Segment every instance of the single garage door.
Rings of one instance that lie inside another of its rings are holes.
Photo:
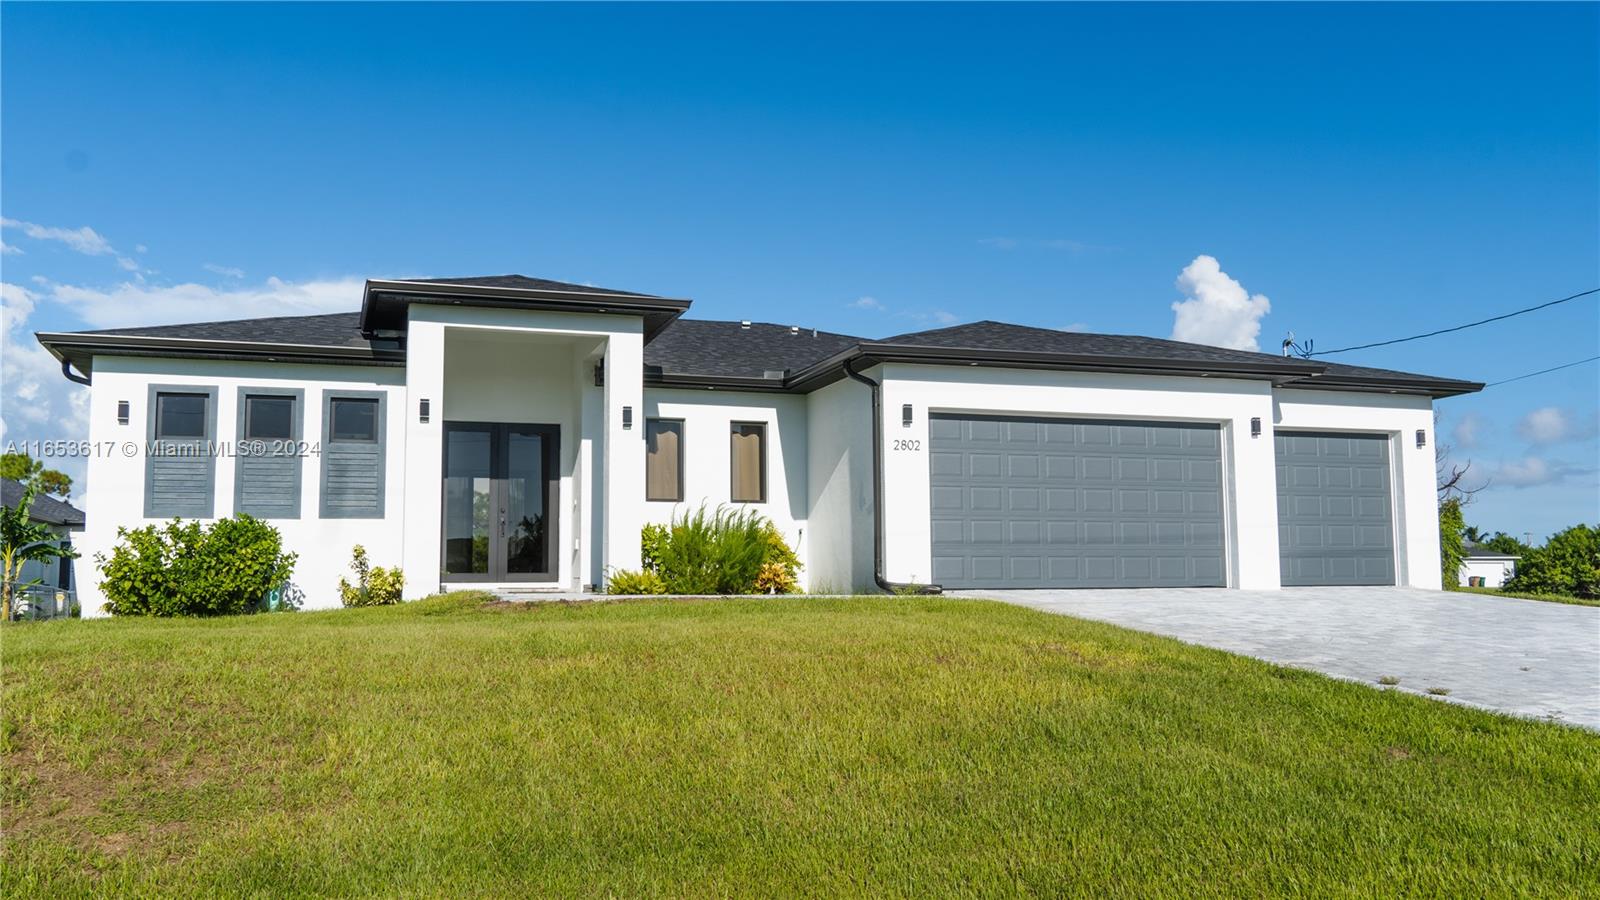
[[[1279,432],[1275,435],[1281,575],[1283,585],[1391,585],[1395,583],[1389,443],[1387,436],[1326,433]]]
[[[933,580],[951,588],[1016,588],[1224,586],[1220,427],[1194,424],[935,415],[929,421]]]

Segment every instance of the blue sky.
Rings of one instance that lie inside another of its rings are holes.
[[[1101,6],[48,6],[4,3],[0,51],[0,210],[5,218],[5,439],[86,436],[81,396],[38,352],[31,331],[354,309],[361,277],[515,272],[694,298],[696,316],[779,321],[874,336],[988,317],[1042,326],[1172,336],[1180,273],[1205,254],[1221,267],[1186,283],[1219,340],[1249,340],[1271,353],[1289,329],[1324,349],[1428,331],[1600,286],[1600,16],[1595,5]],[[1468,510],[1470,523],[1536,536],[1600,514],[1597,365],[1591,364],[1442,402],[1440,437],[1491,482]],[[1600,353],[1600,303],[1588,298],[1498,325],[1331,359],[1491,381]],[[1271,312],[1253,315],[1245,293],[1268,297]]]

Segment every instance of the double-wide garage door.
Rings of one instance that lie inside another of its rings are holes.
[[[929,422],[933,580],[949,588],[979,588],[1224,586],[1225,582],[1220,427],[1187,423],[1082,421],[1065,419],[934,415]]]
[[[1389,441],[1386,435],[1280,432],[1275,435],[1281,581],[1286,586],[1315,585],[1393,585],[1395,580]]]

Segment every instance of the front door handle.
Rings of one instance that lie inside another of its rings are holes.
[[[503,539],[506,535],[506,514],[504,510],[501,509],[499,519],[499,536]]]

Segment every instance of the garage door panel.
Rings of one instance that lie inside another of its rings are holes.
[[[1280,574],[1284,585],[1395,584],[1395,576],[1388,440],[1384,435],[1300,434],[1279,432],[1275,437],[1279,482]]]
[[[968,528],[935,527],[933,553],[938,581],[951,587],[1223,585],[1221,506],[1220,430],[1216,426],[948,416],[934,415],[930,423],[931,476],[937,522],[964,518]],[[940,509],[939,504],[952,504],[952,488],[962,504],[959,509]]]

